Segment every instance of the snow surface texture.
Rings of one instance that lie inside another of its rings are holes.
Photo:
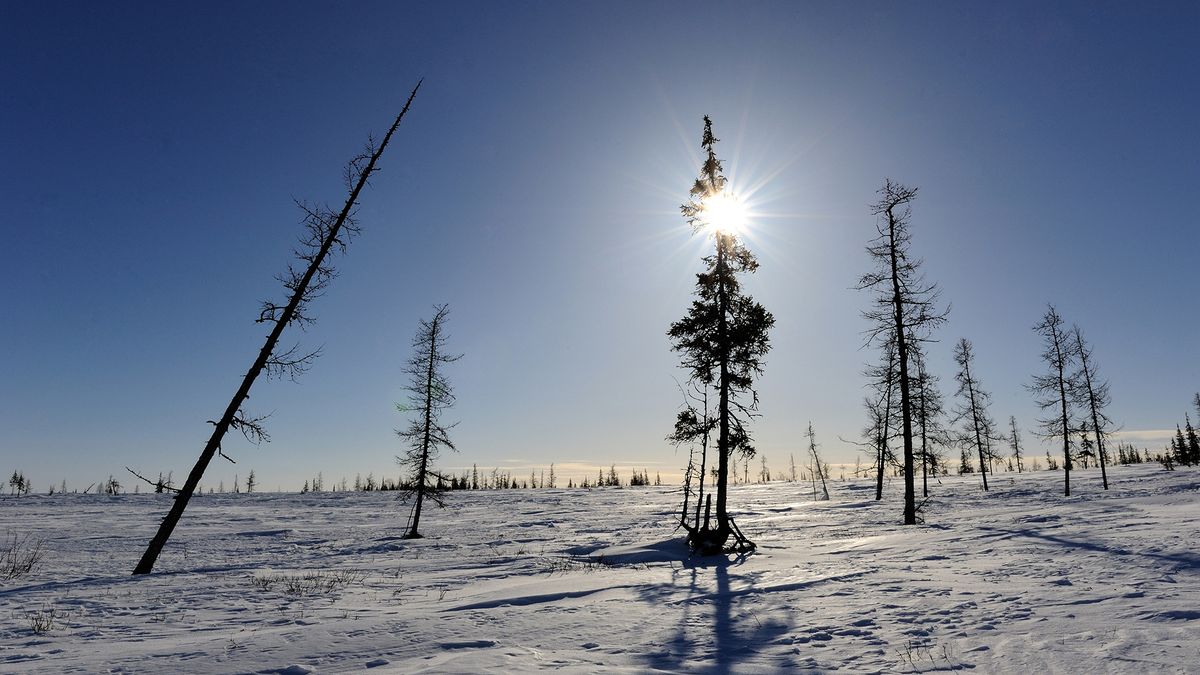
[[[1061,497],[1061,471],[997,475],[986,494],[973,476],[944,479],[926,509],[927,525],[900,527],[899,480],[890,482],[884,502],[875,503],[870,481],[832,482],[833,500],[814,503],[809,484],[778,483],[734,487],[730,503],[760,552],[745,558],[688,560],[672,521],[678,495],[665,488],[478,492],[452,494],[447,510],[428,509],[423,522],[426,540],[400,540],[407,513],[389,493],[218,495],[195,499],[151,576],[128,576],[171,499],[168,495],[0,497],[0,527],[45,538],[48,558],[34,573],[0,584],[0,671],[28,673],[93,672],[477,672],[562,671],[857,672],[1200,672],[1200,508],[1198,471],[1145,465],[1112,469],[1113,490],[1102,492],[1097,470],[1075,471],[1074,497]]]

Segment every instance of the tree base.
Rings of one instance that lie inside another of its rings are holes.
[[[425,537],[417,532],[408,532],[401,538],[406,540],[413,539],[418,539]]]
[[[730,518],[727,527],[690,529],[688,531],[687,541],[693,555],[709,556],[733,553],[742,554],[756,551],[756,544],[747,538]]]

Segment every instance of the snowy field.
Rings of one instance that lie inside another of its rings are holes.
[[[869,481],[834,483],[832,502],[813,502],[809,485],[778,483],[733,488],[731,503],[745,532],[759,543],[759,553],[741,559],[688,561],[671,522],[677,496],[665,488],[481,492],[453,494],[448,509],[427,511],[423,541],[399,540],[407,512],[387,493],[210,495],[195,499],[151,577],[128,576],[166,509],[169,497],[65,495],[0,498],[0,528],[44,538],[47,559],[33,574],[0,584],[0,671],[27,673],[94,672],[518,672],[522,671],[897,672],[1200,672],[1200,472],[1145,465],[1112,469],[1113,489],[1104,494],[1096,470],[1074,472],[1076,496],[1061,496],[1061,472],[998,475],[989,494],[972,477],[946,479],[927,508],[927,525],[900,527],[899,481],[890,482],[884,503],[875,503]]]

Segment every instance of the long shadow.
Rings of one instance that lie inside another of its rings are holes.
[[[686,559],[675,578],[686,575],[687,590],[684,598],[678,599],[680,582],[645,587],[641,594],[642,601],[659,606],[670,600],[672,605],[680,605],[680,617],[670,638],[659,653],[645,653],[638,658],[649,668],[674,672],[694,669],[696,661],[706,661],[710,672],[726,673],[758,647],[767,645],[791,629],[789,624],[776,618],[759,619],[752,615],[750,620],[734,618],[735,603],[743,596],[776,589],[758,589],[750,577],[738,577],[749,584],[745,589],[732,590],[730,569],[739,567],[748,556],[743,554],[732,558],[720,556]],[[695,620],[695,607],[712,606],[711,621]],[[705,583],[708,569],[712,572],[715,591]],[[699,630],[706,622],[712,627],[708,630]]]
[[[1030,529],[1011,529],[988,526],[981,526],[980,530],[995,533],[993,536],[1009,535],[1042,540],[1066,547],[1119,556],[1139,556],[1175,565],[1174,572],[1200,568],[1200,554],[1188,552],[1174,553],[1162,553],[1146,551],[1139,551],[1109,546],[1089,541],[1074,540]]]

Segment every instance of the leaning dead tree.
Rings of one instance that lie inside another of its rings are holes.
[[[1071,437],[1071,412],[1073,401],[1069,393],[1077,387],[1075,378],[1071,370],[1075,362],[1076,356],[1063,325],[1063,320],[1052,305],[1048,305],[1046,313],[1034,329],[1043,338],[1044,348],[1042,359],[1047,363],[1048,373],[1034,377],[1032,383],[1026,387],[1036,396],[1035,400],[1040,409],[1048,414],[1038,420],[1041,431],[1038,435],[1047,439],[1061,438],[1063,443],[1064,477],[1064,491],[1066,496],[1070,496],[1070,472],[1072,468]]]
[[[319,352],[302,353],[297,347],[279,348],[279,342],[287,326],[309,324],[315,319],[307,311],[311,301],[322,294],[335,275],[335,271],[328,261],[335,252],[344,252],[349,240],[360,230],[353,217],[359,195],[376,169],[376,165],[409,108],[420,86],[419,81],[410,94],[404,106],[380,142],[369,142],[364,152],[352,159],[346,169],[346,182],[349,193],[340,211],[334,211],[324,207],[301,204],[305,229],[296,255],[299,266],[289,266],[287,273],[279,277],[288,293],[288,300],[282,305],[268,301],[263,303],[257,322],[271,325],[270,333],[220,418],[209,422],[215,427],[198,460],[174,498],[170,509],[134,570],[134,574],[149,574],[179,521],[209,464],[221,452],[222,442],[229,429],[237,430],[253,443],[270,440],[261,423],[266,418],[248,415],[242,407],[259,375],[296,377],[310,366]]]
[[[827,486],[826,473],[818,453],[818,446],[815,440],[815,433],[810,420],[807,430],[806,435],[809,441],[809,452],[813,467],[814,479],[814,497],[816,496],[815,485],[815,479],[819,477],[821,484],[821,495],[820,500],[827,502],[830,498]]]
[[[927,338],[931,330],[945,320],[946,314],[935,307],[938,295],[937,286],[926,281],[920,271],[921,260],[911,256],[911,205],[918,191],[888,179],[879,191],[879,200],[870,207],[877,218],[874,235],[865,249],[877,268],[861,277],[857,288],[872,291],[875,297],[872,307],[863,313],[871,324],[867,341],[886,345],[893,342],[896,353],[899,417],[903,456],[904,492],[903,523],[917,524],[915,493],[915,459],[913,425],[912,376],[910,372],[910,351],[917,342]]]
[[[690,189],[690,199],[680,209],[693,231],[713,236],[715,253],[703,258],[705,269],[697,275],[695,298],[686,316],[672,324],[668,331],[673,350],[681,354],[681,366],[689,371],[690,379],[714,389],[717,398],[715,407],[717,452],[716,499],[716,526],[711,525],[709,500],[703,522],[686,525],[690,547],[704,555],[717,554],[730,549],[745,552],[755,547],[740,531],[728,513],[727,499],[730,465],[735,453],[748,459],[755,454],[748,426],[757,413],[758,397],[753,385],[769,349],[768,333],[775,318],[741,289],[739,275],[757,271],[758,261],[737,236],[741,217],[735,198],[727,190],[727,181],[714,149],[717,139],[712,135],[711,121],[706,115],[701,145],[706,155],[701,174]],[[735,542],[726,547],[731,535]]]
[[[397,411],[414,414],[407,428],[396,432],[410,446],[406,453],[396,457],[396,461],[411,472],[412,479],[406,489],[405,499],[415,498],[405,539],[421,538],[418,528],[423,502],[427,498],[439,506],[444,506],[442,494],[451,479],[433,469],[431,463],[437,458],[439,448],[456,449],[449,437],[449,431],[455,424],[442,424],[441,413],[452,406],[455,400],[451,385],[443,371],[443,366],[459,360],[462,356],[447,353],[445,323],[449,310],[446,304],[435,306],[433,319],[421,321],[412,345],[414,352],[403,371],[410,379],[405,389],[409,392],[408,404],[396,404]]]

